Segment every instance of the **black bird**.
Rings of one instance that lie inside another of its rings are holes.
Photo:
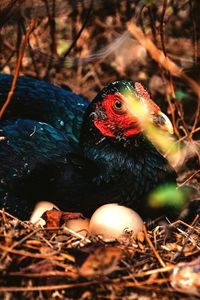
[[[0,124],[0,207],[22,219],[27,219],[30,215],[36,202],[43,200],[52,201],[63,210],[73,212],[78,211],[89,217],[96,208],[105,203],[116,202],[129,206],[137,211],[144,217],[152,217],[158,214],[154,210],[150,211],[146,198],[149,192],[161,184],[176,182],[176,173],[166,160],[146,137],[143,131],[143,123],[137,112],[131,111],[130,106],[131,99],[126,94],[132,95],[136,102],[141,103],[147,113],[149,120],[157,126],[164,129],[171,126],[167,117],[161,113],[160,108],[151,100],[149,95],[140,84],[129,81],[116,81],[109,84],[99,92],[91,103],[82,97],[72,92],[42,81],[26,77],[19,77],[11,102],[4,114]],[[11,86],[12,76],[0,74],[0,104],[3,105]]]

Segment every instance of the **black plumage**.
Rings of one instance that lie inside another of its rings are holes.
[[[127,89],[135,93],[132,82],[121,81],[110,84],[100,92],[91,104],[86,100],[72,92],[39,80],[19,76],[13,97],[0,123],[0,207],[23,219],[27,219],[37,201],[45,200],[52,201],[65,211],[78,211],[88,216],[101,204],[112,202],[118,202],[133,208],[143,216],[154,216],[154,211],[150,212],[146,199],[147,194],[155,187],[163,183],[176,182],[176,174],[167,161],[155,148],[141,131],[136,134],[127,134],[121,128],[109,123],[109,117],[102,106],[102,102],[109,95],[116,95],[123,92]],[[12,77],[8,75],[0,75],[0,103],[3,104],[10,89]],[[109,133],[103,134],[95,122],[107,123]]]

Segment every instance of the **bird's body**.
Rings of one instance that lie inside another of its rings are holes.
[[[44,122],[51,125],[65,133],[69,139],[71,139],[77,142],[79,139],[80,130],[84,113],[89,103],[89,102],[82,97],[70,91],[48,83],[47,82],[27,77],[18,77],[17,83],[12,100],[5,112],[3,119],[8,120],[25,119],[29,119]],[[13,76],[4,74],[0,74],[0,104],[3,104],[10,90]]]
[[[0,123],[0,207],[18,216],[23,219],[27,219],[37,201],[45,200],[52,201],[65,211],[78,211],[88,216],[101,204],[113,202],[121,203],[137,210],[142,215],[151,217],[145,199],[148,193],[155,187],[163,183],[175,182],[176,174],[165,159],[145,136],[135,119],[127,113],[127,108],[123,111],[118,103],[125,105],[120,97],[120,88],[133,90],[132,83],[123,81],[113,83],[104,88],[91,103],[72,92],[42,81],[24,77],[20,77],[12,99]],[[8,75],[0,75],[0,103],[3,104],[10,89],[12,77]],[[153,113],[157,114],[157,106]]]

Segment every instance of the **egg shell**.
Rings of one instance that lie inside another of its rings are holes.
[[[37,223],[39,225],[44,226],[46,224],[45,220],[40,217],[45,213],[45,212],[54,208],[56,208],[58,211],[59,209],[54,203],[47,201],[41,201],[37,203],[32,213],[29,221],[33,223]]]
[[[75,232],[77,232],[83,236],[86,236],[88,232],[89,226],[89,219],[84,219],[81,218],[77,219],[72,219],[68,221],[67,221],[66,225],[67,227],[68,228],[74,231]]]
[[[125,230],[131,231],[135,237],[139,232],[143,230],[143,221],[139,215],[133,210],[124,206],[119,205],[115,203],[107,204],[100,207],[95,211],[91,218],[89,226],[89,233],[96,235],[101,235],[105,241],[110,241],[114,240],[118,238],[123,234]]]

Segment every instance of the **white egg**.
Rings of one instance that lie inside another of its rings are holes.
[[[46,224],[45,220],[40,217],[45,213],[45,212],[54,208],[58,210],[60,209],[57,206],[51,202],[45,201],[41,201],[37,203],[34,209],[30,218],[30,222],[34,223],[38,223],[36,224],[43,226]]]
[[[105,241],[111,241],[115,239],[120,237],[126,231],[124,230],[132,231],[133,236],[136,236],[139,232],[143,230],[143,221],[137,213],[131,209],[124,206],[119,205],[115,203],[107,204],[100,207],[95,211],[91,218],[89,226],[89,233],[96,235],[101,235]]]
[[[76,219],[72,219],[66,222],[66,224],[67,228],[71,229],[71,230],[80,234],[83,236],[86,236],[88,232],[89,226],[89,219],[85,219],[80,218]]]

